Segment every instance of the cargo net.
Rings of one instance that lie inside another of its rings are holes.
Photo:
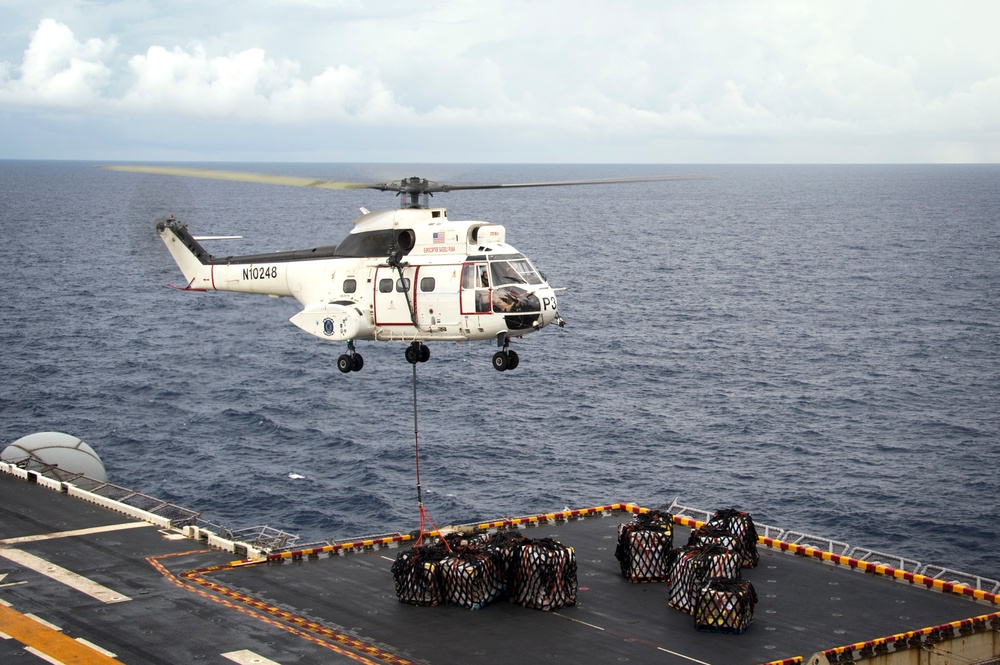
[[[549,611],[576,604],[578,586],[576,557],[573,549],[549,538],[535,540],[526,540],[515,550],[510,569],[508,593],[512,602],[526,607]]]
[[[718,528],[733,535],[733,539],[728,547],[740,554],[742,568],[753,568],[758,564],[759,556],[756,548],[758,537],[752,517],[747,513],[731,508],[717,511],[704,526]]]
[[[689,613],[694,613],[701,589],[711,580],[716,578],[731,579],[739,579],[741,567],[739,555],[723,546],[714,544],[710,545],[688,546],[673,550],[669,575],[670,592],[668,598],[668,603],[671,607]]]
[[[432,606],[449,603],[473,609],[479,609],[497,597],[504,588],[504,578],[498,552],[487,548],[485,538],[481,536],[470,537],[456,532],[432,544],[415,546],[409,550],[401,551],[392,567],[397,597],[402,602],[417,605]]]
[[[711,580],[702,588],[699,594],[694,613],[695,628],[703,631],[741,634],[752,624],[757,596],[752,584],[748,581],[721,578]]]
[[[410,604],[432,606],[446,603],[479,610],[506,592],[511,602],[538,609],[550,610],[576,604],[577,570],[575,556],[572,549],[550,539],[530,540],[515,532],[497,532],[470,538],[459,534],[449,535],[442,541],[400,552],[392,567],[398,601]]]
[[[632,582],[666,581],[669,575],[670,555],[673,543],[672,516],[655,510],[635,515],[630,522],[619,525],[617,546],[615,555],[620,564],[622,574]]]

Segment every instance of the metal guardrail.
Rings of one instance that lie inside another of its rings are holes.
[[[59,482],[69,484],[90,493],[169,520],[172,527],[180,529],[189,526],[196,526],[221,538],[265,550],[284,547],[296,542],[300,537],[268,526],[257,526],[240,529],[232,529],[202,519],[202,513],[190,510],[133,489],[94,479],[79,473],[68,472],[55,465],[41,463],[29,457],[12,465],[19,468]]]
[[[246,543],[262,550],[269,551],[290,547],[297,543],[300,537],[265,525],[233,530],[223,529],[224,533],[219,534],[233,542]]]
[[[18,462],[14,466],[60,482],[72,484],[81,489],[170,520],[172,527],[196,526],[227,540],[248,545],[266,552],[329,546],[360,540],[379,540],[385,536],[374,536],[357,539],[328,539],[307,545],[298,545],[300,537],[266,525],[232,529],[202,519],[202,513],[189,510],[134,490],[59,469],[56,465],[43,464],[29,458]],[[815,549],[866,562],[883,565],[930,578],[964,585],[973,589],[1000,595],[1000,581],[932,564],[922,564],[918,561],[862,547],[853,547],[844,542],[796,531],[783,529],[754,521],[754,525],[759,536]],[[671,503],[657,507],[660,511],[702,522],[708,522],[715,512],[682,505],[676,497]]]
[[[754,521],[759,536],[803,546],[875,564],[883,565],[915,574],[964,585],[973,589],[994,594],[1000,594],[1000,581],[931,564],[923,564],[918,561],[862,547],[853,547],[846,543],[823,537],[790,530],[785,530]],[[706,522],[711,518],[712,512],[681,505],[676,498],[668,506],[660,509],[678,516],[689,517],[700,522]]]

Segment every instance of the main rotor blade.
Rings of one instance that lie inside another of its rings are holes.
[[[113,165],[102,167],[106,170],[126,172],[201,178],[221,180],[329,189],[363,189],[367,188],[378,189],[380,185],[327,180],[304,177],[271,175],[254,173],[179,167],[152,166],[134,165]]]
[[[255,173],[180,167],[133,165],[113,165],[101,167],[107,170],[127,172],[201,178],[221,180],[329,189],[371,189],[409,194],[430,194],[448,191],[589,185],[704,179],[706,176],[690,175],[672,175],[522,183],[490,184],[486,183],[453,185],[431,181],[417,177],[406,178],[396,181],[380,183],[363,183],[327,180],[304,177],[271,175]]]
[[[480,184],[456,185],[429,183],[428,187],[421,191],[436,192],[443,192],[463,190],[540,187],[586,185],[613,184],[639,182],[652,182],[678,180],[687,180],[704,179],[706,176],[692,175],[666,175],[662,176],[629,177],[581,180],[502,184]]]

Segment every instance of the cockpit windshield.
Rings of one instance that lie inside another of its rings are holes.
[[[494,287],[511,284],[543,284],[541,277],[527,259],[522,258],[506,261],[492,261],[490,264]]]

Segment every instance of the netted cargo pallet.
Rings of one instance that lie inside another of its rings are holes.
[[[391,569],[394,577],[397,598],[401,602],[417,605],[434,606],[444,602],[445,598],[440,570],[440,561],[447,556],[447,551],[442,547],[429,546],[425,547],[416,547],[399,553]]]
[[[441,541],[400,552],[392,567],[398,600],[405,603],[430,606],[447,603],[478,610],[506,592],[518,569],[520,547],[531,542],[516,531],[470,535],[459,533],[449,534]]]
[[[497,597],[505,588],[503,555],[498,549],[486,547],[489,542],[486,534],[471,535],[456,533],[447,535],[442,541],[400,552],[392,567],[398,600],[415,605],[437,605],[445,602],[475,609],[479,609]]]
[[[717,511],[707,522],[706,526],[719,528],[735,536],[736,541],[733,549],[740,554],[742,567],[747,568],[755,567],[758,563],[759,557],[756,547],[758,539],[758,535],[752,518],[750,514],[732,508]]]
[[[685,547],[673,550],[669,576],[670,592],[668,596],[668,604],[676,609],[689,613],[694,612],[699,592],[712,578],[739,578],[741,567],[739,554],[718,545],[703,545],[705,546]]]
[[[512,565],[517,549],[529,540],[517,531],[498,531],[484,538],[481,550],[492,555],[498,566],[498,571],[505,593],[508,589],[512,571]]]
[[[509,571],[508,590],[510,601],[523,606],[547,611],[575,605],[578,587],[576,558],[573,549],[546,537],[538,540],[526,540],[514,549]]]
[[[444,598],[449,603],[472,609],[480,609],[499,596],[506,587],[495,558],[487,553],[466,548],[455,551],[453,555],[442,559],[439,566]]]
[[[756,592],[750,582],[733,579],[712,579],[700,590],[694,613],[694,622],[697,630],[741,634],[752,624],[757,599]]]
[[[622,573],[628,579],[633,582],[664,581],[668,579],[670,566],[670,555],[673,543],[672,516],[653,510],[645,513],[635,515],[632,520],[619,526],[618,539],[615,555],[619,561]]]
[[[741,565],[743,561],[743,546],[739,536],[719,526],[706,523],[706,524],[691,531],[687,544],[688,547],[705,547],[713,545],[717,545],[735,553],[738,557]]]

